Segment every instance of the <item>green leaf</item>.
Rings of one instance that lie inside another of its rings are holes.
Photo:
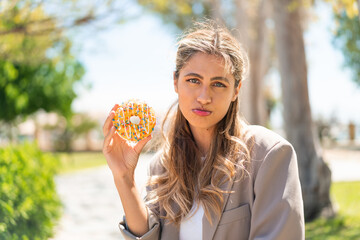
[[[18,76],[18,72],[14,66],[13,65],[13,64],[9,62],[5,62],[4,67],[4,73],[8,79],[10,81],[11,81],[15,80]]]

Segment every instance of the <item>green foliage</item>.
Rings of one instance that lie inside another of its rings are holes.
[[[152,12],[159,14],[159,15],[165,23],[169,23],[174,24],[177,28],[182,30],[191,25],[193,20],[195,20],[206,17],[209,17],[210,13],[210,1],[193,0],[189,0],[185,1],[181,0],[136,0],[140,5]]]
[[[332,185],[331,192],[333,196],[335,201],[339,206],[339,211],[337,216],[333,218],[329,219],[320,218],[312,222],[306,224],[306,239],[311,240],[320,240],[325,239],[329,240],[352,239],[360,239],[360,206],[358,202],[360,198],[360,182],[340,182],[338,183],[333,183]]]
[[[30,144],[26,144],[17,146],[9,146],[0,150],[0,239],[48,239],[52,234],[52,230],[55,222],[60,215],[60,202],[55,190],[54,175],[59,165],[59,160],[50,154],[45,154],[40,151],[35,144]]]
[[[76,94],[73,89],[73,85],[80,79],[84,72],[83,68],[79,62],[71,59],[67,59],[63,62],[55,63],[50,61],[37,65],[31,65],[20,63],[14,63],[0,59],[0,109],[4,109],[0,114],[0,119],[9,122],[15,120],[17,116],[24,117],[33,113],[40,109],[47,111],[56,111],[66,116],[71,115],[71,102],[76,98]]]
[[[47,18],[40,6],[33,8],[29,7],[32,1],[26,1],[26,3],[19,3],[7,11],[0,11],[0,101],[0,120],[9,123],[17,119],[18,117],[23,118],[35,112],[40,109],[47,111],[56,111],[63,115],[67,116],[71,115],[71,103],[75,99],[76,94],[73,88],[76,83],[80,81],[84,73],[84,68],[71,54],[71,43],[63,34],[60,30],[51,32],[45,31],[35,34],[26,33],[32,29],[22,29],[30,22],[42,22],[45,28],[52,27],[56,24],[51,18]],[[32,28],[39,30],[40,26],[32,26]]]
[[[353,74],[353,79],[360,87],[360,26],[360,22],[358,16],[349,17],[345,11],[335,14],[335,18],[338,24],[335,34],[335,45],[339,46],[343,53],[345,60],[345,66],[349,67]]]
[[[359,11],[358,9],[359,7],[359,2],[355,2],[359,0],[335,0],[337,1],[331,0],[324,0],[324,1],[329,3],[332,5],[333,11],[335,14],[339,14],[341,12],[345,11],[347,15],[351,18],[352,18],[358,15]]]

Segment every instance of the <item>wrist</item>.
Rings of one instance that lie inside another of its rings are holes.
[[[132,172],[131,174],[121,175],[115,175],[115,174],[113,175],[115,184],[117,185],[119,184],[121,186],[130,186],[135,185],[135,180],[134,175]]]

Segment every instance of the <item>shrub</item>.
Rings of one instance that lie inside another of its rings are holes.
[[[60,215],[61,204],[55,188],[54,175],[59,165],[59,160],[50,154],[43,154],[35,144],[26,143],[26,144],[15,146],[10,146],[0,149],[0,239],[24,240],[29,239],[47,239],[52,235],[53,227]]]

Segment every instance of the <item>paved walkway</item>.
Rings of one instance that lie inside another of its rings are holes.
[[[123,239],[117,225],[123,214],[122,206],[113,181],[111,173],[107,166],[103,166],[70,174],[61,175],[56,177],[57,190],[61,198],[64,205],[64,209],[63,216],[56,230],[56,234],[53,240],[115,240]],[[347,181],[360,180],[360,151],[335,150],[331,150],[325,151],[324,156],[332,170],[332,175],[333,181]],[[146,194],[144,189],[147,173],[147,168],[152,155],[142,155],[135,175],[137,184],[142,190],[142,195]]]
[[[120,200],[114,184],[111,172],[107,166],[103,166],[87,170],[85,170],[74,173],[61,175],[56,177],[57,190],[64,205],[63,215],[57,228],[55,236],[52,240],[116,240],[123,239],[118,228],[118,223],[122,218],[123,212]],[[138,166],[135,173],[136,182],[142,191],[142,195],[145,195],[145,186],[147,175],[147,169],[152,155],[142,155]]]
[[[324,159],[328,164],[332,172],[332,181],[336,182],[343,181],[360,181],[360,151],[341,149],[334,149],[330,150],[324,150]]]

